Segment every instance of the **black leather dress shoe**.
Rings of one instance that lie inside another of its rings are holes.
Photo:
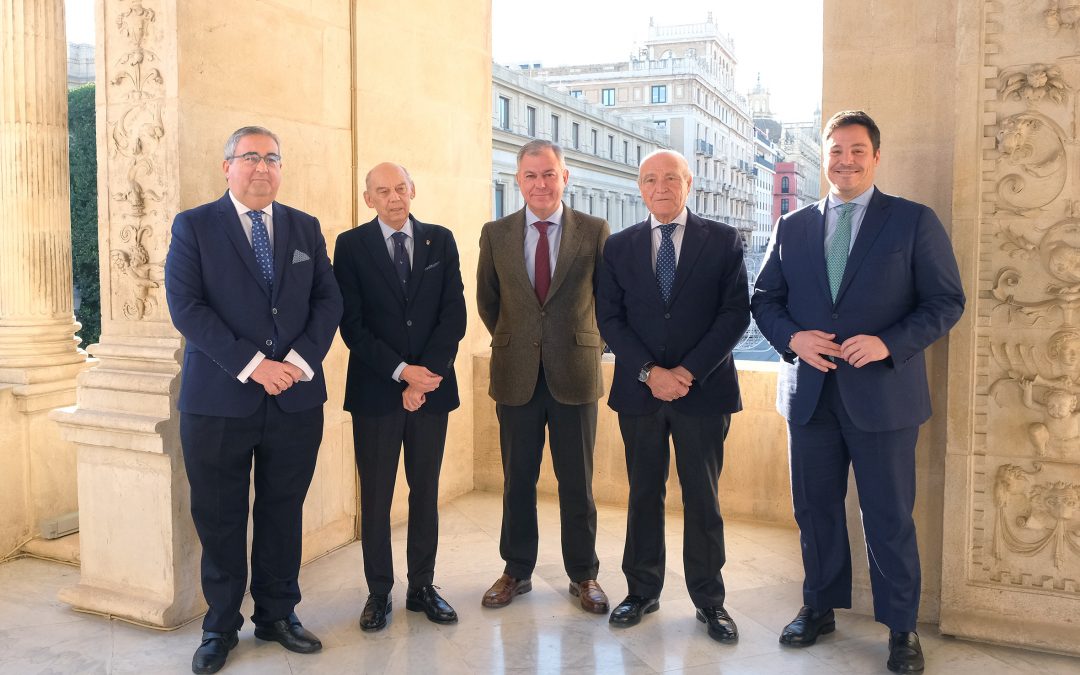
[[[707,624],[708,635],[715,640],[722,642],[733,642],[738,640],[738,630],[734,621],[722,606],[697,608],[696,615],[698,620]]]
[[[890,671],[898,673],[916,673],[924,671],[924,659],[918,635],[914,632],[897,632],[890,632],[889,644],[890,654],[886,665]]]
[[[803,647],[813,645],[819,636],[833,632],[835,628],[835,616],[833,610],[829,609],[821,613],[816,612],[812,607],[805,605],[799,611],[795,619],[785,626],[779,639],[780,644],[796,647]]]
[[[198,674],[216,673],[225,665],[228,654],[238,643],[238,635],[236,630],[225,632],[203,631],[202,640],[193,657],[192,664],[192,672]]]
[[[456,623],[458,619],[456,612],[439,594],[434,585],[427,585],[417,588],[408,588],[406,596],[406,609],[410,611],[423,611],[429,620],[436,623],[445,624]]]
[[[361,615],[359,622],[360,627],[363,631],[370,632],[381,630],[387,626],[387,618],[392,610],[392,604],[389,594],[369,594]]]
[[[609,618],[609,623],[621,626],[632,626],[639,623],[643,615],[657,611],[659,607],[659,598],[647,598],[635,595],[628,595],[612,612]]]
[[[280,619],[270,624],[256,625],[254,633],[256,638],[267,641],[274,641],[291,651],[305,654],[319,651],[322,647],[321,641],[313,634],[304,628],[294,612],[286,618]]]

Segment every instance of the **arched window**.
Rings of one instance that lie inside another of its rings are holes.
[[[781,183],[781,189],[782,193],[790,193],[790,180],[788,176],[783,176]]]

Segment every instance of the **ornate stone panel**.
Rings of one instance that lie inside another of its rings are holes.
[[[1052,621],[1055,614],[1080,611],[1080,40],[1080,0],[981,2],[980,70],[980,179],[967,186],[958,173],[957,191],[968,187],[977,193],[977,285],[968,309],[975,313],[974,398],[967,477],[967,543],[963,585],[953,591],[970,612],[990,612],[985,599],[995,597],[1000,611],[1022,615],[1038,605],[1046,610],[1031,621]],[[970,626],[943,611],[943,627],[951,630],[948,619]],[[983,588],[995,592],[979,596],[962,588]],[[958,192],[953,199],[962,204],[971,196]],[[1040,639],[1016,638],[1038,647]]]
[[[109,104],[106,109],[108,172],[109,245],[110,285],[109,312],[112,319],[168,321],[167,309],[164,305],[163,263],[167,247],[167,234],[171,215],[163,205],[169,188],[165,179],[166,127],[164,123],[165,85],[158,48],[162,29],[158,22],[158,11],[152,3],[141,0],[126,0],[105,28],[119,49],[108,51],[107,81]]]

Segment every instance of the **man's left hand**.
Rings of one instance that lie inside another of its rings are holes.
[[[403,406],[407,411],[414,412],[418,410],[426,401],[426,394],[420,389],[410,384],[402,391]]]
[[[880,361],[890,356],[889,349],[879,337],[871,335],[856,335],[845,340],[840,347],[841,357],[853,367],[858,368],[873,362]]]

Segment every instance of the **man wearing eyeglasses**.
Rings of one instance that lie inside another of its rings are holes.
[[[321,641],[302,626],[293,609],[300,600],[298,581],[302,535],[302,507],[313,474],[322,434],[326,390],[321,366],[342,315],[342,302],[317,218],[274,201],[282,176],[280,144],[273,132],[261,127],[243,127],[228,137],[222,166],[228,190],[220,199],[176,215],[166,265],[166,295],[173,323],[186,340],[179,405],[181,442],[191,491],[192,517],[202,545],[202,587],[209,609],[203,621],[202,641],[192,660],[193,673],[214,673],[222,668],[244,622],[239,609],[247,584],[247,537],[250,478],[254,464],[254,499],[250,589],[254,604],[255,636],[302,654],[320,650]]]

